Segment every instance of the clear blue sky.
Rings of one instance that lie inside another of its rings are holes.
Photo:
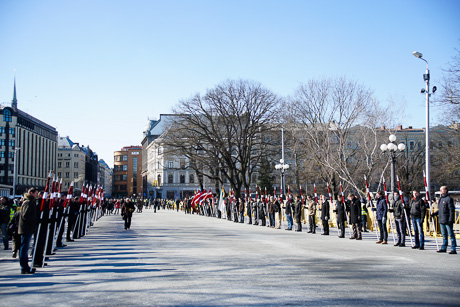
[[[422,52],[430,64],[433,85],[441,79],[442,71],[460,46],[460,1],[363,1],[266,1],[197,1],[99,0],[51,1],[1,0],[0,8],[0,102],[11,102],[13,91],[13,75],[16,68],[18,107],[57,128],[60,136],[68,136],[75,142],[89,146],[112,167],[114,151],[129,145],[140,145],[147,118],[156,118],[162,113],[170,113],[173,106],[179,101],[206,90],[227,79],[247,79],[257,81],[281,96],[289,95],[303,82],[313,78],[346,76],[375,91],[375,97],[385,105],[390,101],[395,112],[395,123],[417,127],[425,127],[425,97],[419,93],[424,84],[425,63],[410,54],[416,50]],[[439,115],[433,112],[432,123],[436,124]]]

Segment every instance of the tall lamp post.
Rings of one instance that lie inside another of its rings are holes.
[[[18,153],[21,148],[15,148],[14,158],[13,173],[13,198],[15,197],[16,193],[16,186],[17,168],[17,157]]]
[[[425,137],[426,159],[426,182],[428,193],[430,193],[430,156],[429,127],[429,97],[431,96],[430,91],[429,83],[430,79],[429,66],[427,61],[423,57],[422,53],[415,51],[412,54],[416,57],[422,60],[426,63],[427,68],[425,74],[423,74],[423,78],[426,84],[426,88],[421,90],[422,93],[425,93],[426,97],[426,133]],[[436,90],[436,87],[433,87],[433,94]]]
[[[285,188],[285,171],[289,168],[289,164],[285,164],[284,157],[284,128],[282,128],[282,157],[280,160],[280,164],[276,164],[275,167],[275,169],[280,170],[281,174],[281,187],[283,191],[283,193],[286,193]],[[282,197],[283,197],[282,193],[281,196]]]
[[[383,144],[379,147],[383,152],[388,154],[391,160],[391,192],[395,192],[395,160],[397,156],[398,149],[400,153],[404,151],[406,147],[404,143],[401,143],[397,145],[396,144],[397,137],[393,134],[392,133],[389,137],[389,141],[391,141],[387,144]]]

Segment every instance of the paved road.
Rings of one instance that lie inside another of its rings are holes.
[[[434,241],[430,240],[425,251],[375,244],[375,235],[366,233],[363,241],[340,239],[334,235],[327,237],[316,234],[298,233],[245,224],[237,224],[225,220],[167,211],[144,210],[144,214],[134,214],[131,230],[123,231],[123,222],[119,216],[105,216],[98,221],[88,236],[69,244],[49,260],[49,266],[32,275],[20,275],[19,262],[10,257],[10,251],[0,251],[0,306],[9,306],[241,306],[435,306],[460,306],[460,255],[436,254]]]

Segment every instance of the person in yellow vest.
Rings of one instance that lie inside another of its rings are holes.
[[[361,201],[362,205],[363,204],[361,209],[362,211],[362,217],[361,222],[362,232],[368,232],[367,229],[367,222],[368,212],[365,199],[363,198]]]

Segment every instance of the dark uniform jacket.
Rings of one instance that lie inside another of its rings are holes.
[[[421,195],[419,195],[416,199],[412,198],[410,204],[410,217],[415,219],[419,219],[423,221],[425,218],[426,210],[426,206],[424,200],[423,200]]]
[[[394,218],[404,220],[405,218],[404,214],[405,214],[404,206],[400,197],[401,196],[397,196],[395,201],[393,209],[394,213]]]
[[[322,221],[326,221],[326,216],[329,221],[330,217],[330,205],[328,201],[326,200],[322,203],[321,208],[321,219]]]
[[[337,222],[344,222],[346,219],[346,214],[345,205],[343,202],[337,201],[336,210],[333,210],[336,212],[337,216]]]

